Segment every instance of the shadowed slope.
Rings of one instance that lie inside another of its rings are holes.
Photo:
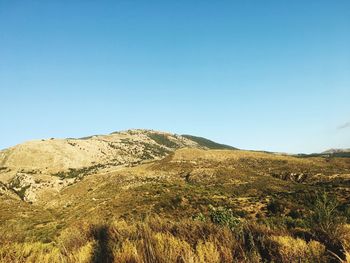
[[[181,135],[184,137],[196,142],[201,146],[205,147],[209,149],[228,149],[233,150],[238,148],[236,148],[228,145],[217,143],[208,139],[201,137],[189,135]]]

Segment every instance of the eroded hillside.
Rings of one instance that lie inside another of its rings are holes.
[[[107,135],[94,136],[77,139],[55,139],[32,141],[15,146],[0,152],[0,180],[7,189],[15,193],[24,200],[32,202],[47,198],[51,195],[58,192],[68,185],[73,184],[82,179],[86,175],[138,165],[142,163],[162,158],[173,151],[177,149],[186,147],[207,149],[205,143],[200,143],[179,135],[149,130],[130,130],[122,132],[118,132]]]

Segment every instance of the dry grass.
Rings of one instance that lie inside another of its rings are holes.
[[[185,220],[175,222],[157,217],[135,222],[129,222],[122,220],[113,221],[108,225],[104,225],[106,231],[103,237],[94,234],[102,225],[93,225],[85,223],[77,224],[61,231],[55,241],[47,244],[38,242],[10,243],[3,243],[0,249],[0,262],[80,262],[95,262],[98,256],[106,262],[151,263],[155,262],[162,263],[174,262],[193,263],[246,262],[328,262],[330,258],[325,245],[315,240],[306,240],[294,237],[285,229],[276,230],[263,225],[252,222],[245,222],[233,229],[208,222]],[[347,224],[343,229],[342,241],[346,250],[347,261],[349,258],[349,246],[350,228]]]
[[[290,236],[275,236],[271,238],[273,251],[274,251],[273,255],[276,259],[276,261],[285,262],[325,262],[325,246],[316,241],[311,241],[308,243],[304,240],[297,238],[296,239]]]

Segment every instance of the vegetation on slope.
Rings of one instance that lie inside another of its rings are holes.
[[[350,242],[350,177],[350,158],[302,158],[244,151],[180,149],[164,159],[135,167],[84,176],[82,180],[65,188],[56,196],[51,196],[42,205],[30,204],[0,196],[0,262],[196,262],[300,262],[339,262],[349,256]],[[294,180],[302,174],[306,177],[302,180]]]
[[[226,149],[233,150],[238,148],[236,148],[228,145],[222,144],[220,144],[205,138],[191,135],[181,135],[184,137],[191,140],[196,142],[201,146],[205,147],[209,149]]]
[[[163,145],[169,148],[173,148],[175,149],[179,148],[179,145],[173,141],[169,139],[167,135],[163,134],[155,133],[149,133],[148,136],[150,138],[160,145]]]

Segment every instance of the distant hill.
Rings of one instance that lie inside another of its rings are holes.
[[[350,149],[331,149],[327,150],[321,153],[324,154],[330,154],[345,153],[350,153]]]
[[[350,149],[330,149],[320,153],[304,154],[299,154],[295,156],[302,157],[337,157],[350,158]]]

